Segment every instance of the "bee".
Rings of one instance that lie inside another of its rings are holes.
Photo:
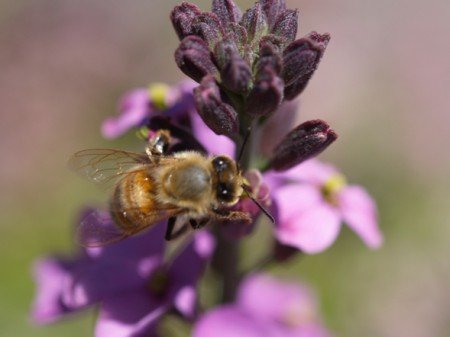
[[[95,183],[103,185],[113,183],[114,189],[109,204],[108,212],[93,211],[82,220],[78,228],[77,238],[81,245],[90,247],[99,246],[118,241],[138,233],[162,221],[167,220],[166,240],[173,240],[186,232],[189,228],[198,229],[208,225],[215,221],[238,221],[249,224],[252,220],[250,214],[246,212],[231,210],[246,193],[267,215],[267,212],[251,194],[237,162],[225,155],[209,157],[197,151],[184,151],[166,155],[167,149],[171,140],[170,131],[160,129],[150,141],[145,153],[135,153],[112,149],[90,149],[77,152],[70,159],[68,166]]]

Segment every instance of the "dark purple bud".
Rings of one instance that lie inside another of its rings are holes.
[[[260,0],[259,2],[261,5],[266,15],[268,23],[269,23],[270,27],[272,27],[281,12],[286,9],[286,5],[284,0]]]
[[[249,66],[245,60],[241,57],[236,50],[232,55],[229,61],[221,71],[221,78],[224,85],[230,90],[236,93],[241,94],[246,94],[248,91],[251,84],[252,74],[251,70]]]
[[[327,45],[330,39],[330,34],[324,34],[322,35],[315,32],[312,32],[307,36],[291,43],[285,50],[283,59],[284,63],[283,73],[283,77],[286,83],[285,94],[285,98],[289,100],[293,99],[303,91],[317,68]]]
[[[227,30],[227,38],[233,40],[238,47],[238,48],[242,54],[243,47],[246,45],[248,37],[246,29],[244,27],[237,23],[232,23],[228,25]]]
[[[201,81],[200,86],[194,89],[194,94],[196,106],[200,116],[208,127],[218,135],[226,135],[230,136],[234,134],[238,131],[238,117],[237,113],[232,106],[224,102],[221,96],[221,92],[216,82],[215,78],[211,76],[207,76]]]
[[[261,38],[260,42],[260,46],[265,45],[270,45],[276,53],[280,54],[283,50],[285,45],[284,41],[281,37],[271,34],[270,34]]]
[[[238,52],[237,47],[233,40],[228,39],[224,39],[218,43],[217,44],[214,50],[214,59],[219,68],[219,69],[223,69],[230,61],[233,55],[234,55]]]
[[[274,34],[283,38],[286,42],[286,44],[294,41],[296,37],[298,24],[298,10],[286,9],[280,14],[275,22],[271,31]]]
[[[207,75],[218,75],[218,71],[212,60],[210,50],[204,41],[200,38],[196,36],[188,36],[182,40],[178,48],[175,53],[175,59],[178,66],[186,75],[198,82],[200,82],[203,77]]]
[[[248,37],[248,42],[251,43],[255,40],[259,40],[260,38],[268,33],[268,25],[265,14],[262,9],[261,5],[257,2],[254,6],[247,10],[243,16],[241,21],[241,25],[246,29]]]
[[[202,13],[196,17],[192,24],[192,29],[195,35],[200,37],[212,48],[221,40],[224,34],[224,31],[219,19],[214,13]]]
[[[240,10],[232,0],[213,0],[212,8],[212,12],[216,14],[219,18],[224,28],[226,28],[229,23],[237,23],[241,20],[242,14]]]
[[[170,14],[170,18],[172,22],[174,28],[180,40],[189,35],[193,34],[192,27],[192,23],[195,17],[201,14],[201,10],[195,5],[187,2],[183,2],[182,4],[175,7]]]
[[[283,98],[283,92],[284,84],[282,79],[276,75],[274,71],[268,67],[260,71],[256,82],[255,83],[253,88],[249,94],[246,101],[246,113],[252,116],[261,116],[266,115],[276,110]]]
[[[330,144],[336,140],[338,136],[330,127],[327,123],[321,120],[310,120],[298,126],[287,134],[285,138],[275,147],[274,154],[270,162],[270,166],[277,171],[282,171],[287,170],[297,165],[306,160],[316,156],[326,149]]]
[[[259,58],[256,64],[256,77],[258,81],[262,75],[264,77],[264,72],[269,69],[277,75],[279,75],[281,71],[282,67],[282,60],[280,56],[277,51],[277,48],[270,44],[263,41],[260,45]]]

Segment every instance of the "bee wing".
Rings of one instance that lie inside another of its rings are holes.
[[[139,233],[155,224],[155,221],[149,221],[143,225],[139,225],[132,228],[128,227],[122,227],[115,223],[108,211],[96,210],[92,210],[82,219],[77,229],[76,236],[77,242],[84,247],[99,247],[114,243]],[[163,219],[168,218],[174,215],[181,213],[183,209],[177,208],[167,208],[169,209],[155,210],[147,213],[147,215],[153,219],[158,218]],[[128,212],[139,211],[136,209],[124,209],[123,211]]]
[[[105,185],[110,182],[114,181],[131,171],[144,169],[150,162],[148,157],[144,154],[130,152],[112,149],[88,149],[74,153],[69,160],[68,167],[75,171],[88,180],[99,185]]]
[[[179,159],[168,156],[158,156],[153,163],[146,153],[136,153],[113,149],[88,149],[77,152],[70,157],[68,165],[70,169],[75,171],[88,180],[98,185],[108,187],[115,183],[126,175],[141,172],[157,165],[162,165],[169,164]]]

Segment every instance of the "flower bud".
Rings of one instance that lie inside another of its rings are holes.
[[[304,161],[313,157],[319,154],[327,148],[330,144],[336,140],[338,136],[330,127],[327,123],[321,120],[310,120],[298,126],[290,132],[287,135],[275,149],[274,154],[270,162],[270,166],[277,171],[282,171],[287,170],[299,164]]]
[[[200,86],[194,89],[194,94],[196,106],[199,114],[207,126],[217,134],[220,135],[226,135],[230,136],[238,131],[238,118],[237,113],[232,106],[226,103],[222,100],[221,93],[214,77],[210,76],[205,76],[201,82]]]
[[[267,34],[268,30],[268,25],[265,13],[264,13],[260,4],[256,2],[256,4],[245,12],[242,19],[241,24],[247,31],[248,37],[248,41],[250,44],[255,40],[259,40],[263,36]]]
[[[277,19],[280,13],[286,9],[285,0],[260,0],[259,2],[261,5],[266,15],[268,23],[269,23],[270,27],[272,27]]]
[[[212,8],[212,12],[216,14],[219,18],[223,26],[223,27],[227,27],[229,23],[237,23],[241,20],[242,14],[240,10],[232,0],[213,0]]]
[[[202,13],[195,18],[192,24],[192,29],[195,35],[199,36],[201,38],[212,48],[221,40],[224,34],[224,31],[219,19],[214,13]]]
[[[195,5],[190,3],[184,2],[182,4],[175,7],[170,14],[170,18],[172,22],[174,28],[180,40],[181,40],[187,36],[193,34],[192,27],[192,23],[195,17],[201,14],[201,10]]]
[[[221,78],[224,85],[230,90],[236,93],[244,93],[248,92],[251,82],[252,77],[252,73],[250,68],[246,61],[241,57],[237,51],[234,51],[227,63],[224,67],[221,72]]]
[[[294,98],[303,91],[318,65],[323,55],[330,38],[329,34],[325,34],[321,35],[315,32],[311,32],[308,36],[295,41],[288,46],[284,52],[283,59],[284,63],[283,74],[282,76],[286,83],[285,94],[285,98],[289,100]]]
[[[283,38],[287,42],[285,43],[290,43],[294,41],[296,37],[298,24],[298,10],[286,9],[279,15],[271,31],[274,34]]]
[[[281,102],[283,98],[283,94],[284,84],[282,79],[276,75],[275,71],[269,67],[266,67],[259,72],[257,80],[253,88],[247,98],[246,105],[246,113],[252,116],[263,116],[275,111],[278,106]]]
[[[175,59],[178,66],[186,75],[198,82],[200,82],[203,77],[207,75],[217,75],[218,71],[212,60],[210,51],[204,41],[200,38],[196,36],[188,36],[182,40],[178,48],[175,53]]]

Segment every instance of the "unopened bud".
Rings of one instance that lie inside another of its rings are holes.
[[[204,41],[200,38],[196,36],[188,36],[182,40],[178,48],[175,53],[175,59],[178,66],[186,75],[198,82],[200,82],[203,77],[207,75],[217,75],[218,71],[212,60],[210,50]]]
[[[280,14],[275,22],[271,32],[276,35],[282,37],[286,43],[290,43],[294,41],[296,37],[298,24],[298,10],[286,9]]]
[[[181,40],[187,36],[193,34],[192,27],[192,23],[195,17],[201,14],[201,10],[195,5],[187,2],[183,2],[182,4],[175,7],[170,14],[170,18],[172,22],[174,28],[180,40]]]
[[[209,47],[213,48],[222,38],[224,34],[224,31],[219,19],[216,14],[212,13],[202,13],[196,17],[192,25],[192,29],[194,33],[205,41]]]
[[[310,120],[298,126],[286,135],[279,145],[275,148],[273,157],[270,162],[270,166],[277,171],[282,171],[287,170],[297,165],[306,160],[316,156],[326,149],[330,144],[336,140],[338,136],[330,127],[327,123],[321,120]]]
[[[212,9],[213,13],[215,13],[219,18],[223,26],[223,27],[227,27],[229,23],[237,23],[240,21],[242,14],[240,10],[236,4],[231,0],[213,0]]]
[[[238,128],[238,117],[237,113],[232,106],[226,103],[222,100],[221,93],[214,77],[210,76],[206,76],[201,82],[199,87],[194,89],[194,94],[196,106],[199,114],[207,126],[217,134],[220,135],[226,135],[230,136],[237,132]]]
[[[284,52],[283,59],[283,78],[286,84],[285,94],[285,98],[290,100],[294,98],[303,91],[316,69],[323,55],[330,38],[329,34],[325,34],[321,35],[315,32],[311,32],[308,36],[295,41],[288,46]]]
[[[242,18],[241,25],[247,30],[248,38],[248,42],[250,43],[255,40],[259,40],[263,36],[267,34],[268,30],[268,25],[267,21],[266,16],[260,4],[256,2],[256,4],[245,12]]]

